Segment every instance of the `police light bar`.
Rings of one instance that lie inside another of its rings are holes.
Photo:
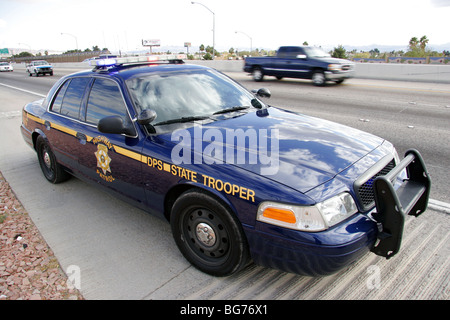
[[[152,63],[168,61],[178,61],[186,59],[186,54],[177,54],[175,55],[161,55],[139,56],[121,57],[115,58],[97,59],[89,61],[90,65],[98,68],[102,68],[122,65],[127,64],[148,63]]]

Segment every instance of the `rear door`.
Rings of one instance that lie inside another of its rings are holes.
[[[78,130],[83,126],[80,120],[80,113],[84,98],[86,89],[91,79],[87,77],[70,78],[60,86],[50,106],[48,117],[45,123],[45,134],[52,147],[54,153],[59,162],[67,168],[76,173],[79,169],[79,158],[83,150],[77,135]]]

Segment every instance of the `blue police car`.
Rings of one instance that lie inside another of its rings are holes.
[[[184,64],[182,55],[168,56],[123,57],[93,60],[94,69],[65,76],[56,83],[44,99],[27,104],[23,109],[21,132],[26,142],[35,149],[44,177],[52,183],[60,183],[72,175],[101,187],[145,210],[170,222],[175,243],[188,261],[204,272],[218,276],[229,275],[240,270],[252,261],[260,265],[300,274],[316,276],[330,274],[346,267],[369,251],[390,259],[400,248],[405,215],[418,216],[426,210],[431,181],[419,152],[411,148],[401,161],[393,145],[384,139],[334,123],[269,106],[262,98],[271,96],[267,89],[250,92],[224,74],[206,67]]]

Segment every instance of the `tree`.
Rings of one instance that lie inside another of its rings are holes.
[[[28,52],[22,52],[20,53],[12,56],[15,57],[19,58],[24,57],[33,57],[34,55]]]
[[[425,51],[426,45],[427,45],[429,41],[426,35],[425,35],[421,37],[419,41],[420,43],[420,48],[424,51]]]
[[[420,41],[416,38],[418,37],[412,37],[409,42],[409,47],[410,51],[412,51],[416,50],[419,42]]]
[[[425,35],[420,38],[420,40],[416,37],[412,37],[409,42],[409,51],[405,53],[405,56],[410,57],[425,57],[433,54],[428,50],[426,49],[427,43],[428,45],[429,40],[426,35]]]
[[[375,58],[379,56],[380,54],[380,52],[378,48],[374,48],[376,49],[373,49],[369,51],[371,58]]]
[[[340,44],[337,48],[335,47],[331,54],[333,56],[331,57],[346,59],[348,58],[346,53],[346,49],[341,45]]]

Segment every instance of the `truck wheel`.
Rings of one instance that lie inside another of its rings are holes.
[[[225,276],[233,274],[247,265],[250,257],[247,242],[242,227],[236,217],[220,201],[200,190],[196,189],[185,192],[175,201],[171,213],[170,221],[174,239],[180,251],[189,262],[198,269],[213,276]]]
[[[263,81],[264,75],[263,70],[261,68],[257,67],[253,69],[252,74],[254,81],[260,82]]]
[[[325,85],[326,81],[326,79],[324,74],[321,70],[317,70],[313,72],[312,78],[313,84],[317,86],[321,86]]]

